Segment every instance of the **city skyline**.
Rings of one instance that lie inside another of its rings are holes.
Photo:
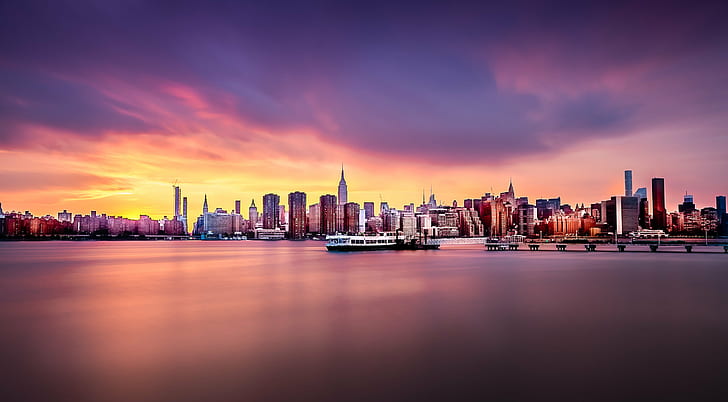
[[[194,208],[190,208],[191,214],[187,214],[188,199],[193,200],[189,205],[194,205],[195,197],[186,192],[182,195],[181,183],[177,180],[173,186],[173,205],[169,207],[167,211],[157,215],[144,212],[134,215],[127,215],[110,213],[99,208],[93,208],[86,211],[76,211],[78,212],[99,211],[111,216],[121,216],[129,218],[140,216],[147,216],[157,219],[167,218],[172,219],[178,216],[191,219],[197,216]],[[319,195],[305,189],[291,189],[278,192],[268,192],[251,197],[251,207],[255,207],[255,200],[259,201],[260,205],[264,205],[266,196],[276,196],[276,205],[284,206],[289,204],[280,203],[287,194],[300,193],[316,196],[305,206],[307,207],[319,201],[317,196],[330,195],[334,195],[337,204],[343,205],[340,198],[336,193],[342,191],[341,183],[344,182],[344,193],[349,193],[347,183],[343,180],[344,172],[342,167],[341,179],[335,189],[332,185],[328,190],[324,189]],[[212,206],[208,206],[208,192],[203,192],[199,210],[205,213],[210,210],[220,209],[241,214],[240,202],[246,202],[246,198],[233,194],[225,194],[225,201],[214,201]],[[697,198],[692,194],[688,195],[684,192],[675,195],[665,190],[664,177],[653,177],[643,186],[639,183],[640,187],[653,187],[656,180],[661,181],[663,202],[666,212],[677,211],[680,204],[689,196],[691,200]],[[557,196],[562,203],[571,205],[586,204],[600,201],[621,194],[617,192],[606,195],[600,199],[570,200],[560,196],[558,190],[554,190],[551,196],[537,196],[521,193],[533,201],[537,199],[549,199]],[[358,204],[364,210],[365,204],[372,203],[376,205],[383,203],[392,208],[399,209],[410,204],[419,205],[417,197],[412,197],[399,204],[381,197],[381,201],[375,199],[363,200],[346,200]],[[490,187],[479,194],[465,195],[449,200],[440,196],[439,205],[452,205],[453,200],[460,207],[465,200],[480,197],[488,193],[499,194],[502,187]],[[25,212],[30,211],[36,216],[55,215],[63,211],[75,212],[71,209],[61,205],[48,212],[40,212],[25,208],[16,208],[8,207],[6,200],[0,200],[0,204],[5,206],[5,211]],[[623,194],[625,189],[632,186],[632,170],[624,170],[624,177],[621,183]],[[698,201],[697,207],[715,206],[716,197],[725,196],[721,193],[716,193],[707,201]],[[654,193],[654,186],[646,195],[651,201]],[[439,194],[430,187],[429,197]],[[512,177],[509,181],[508,191],[512,191],[513,183]],[[672,204],[666,201],[672,198],[679,200]],[[424,189],[419,189],[424,200],[425,193]],[[652,215],[654,206],[650,205],[649,210]],[[263,209],[257,211],[263,217]],[[180,199],[184,199],[184,205],[180,204]],[[377,199],[382,195],[378,192]],[[271,222],[275,219],[271,217]]]
[[[241,210],[242,200],[236,199],[231,209],[219,207],[210,208],[205,194],[201,213],[190,225],[187,199],[177,181],[172,186],[172,214],[159,220],[141,214],[138,220],[91,210],[87,215],[70,212],[65,209],[57,214],[57,219],[52,215],[38,216],[26,211],[3,211],[0,203],[0,235],[12,237],[23,236],[96,235],[126,238],[138,236],[186,236],[190,234],[204,239],[208,236],[221,237],[234,236],[240,238],[250,235],[257,239],[284,239],[303,240],[311,236],[341,233],[373,233],[402,231],[405,236],[428,235],[435,237],[522,236],[562,235],[601,236],[612,233],[616,236],[654,232],[689,235],[702,231],[719,236],[728,234],[728,216],[725,212],[725,195],[715,196],[715,204],[702,207],[695,204],[693,195],[685,193],[683,201],[671,210],[665,202],[666,196],[665,178],[651,177],[651,193],[643,186],[633,193],[632,170],[624,170],[624,195],[615,195],[601,201],[570,205],[559,197],[534,199],[516,192],[511,178],[506,192],[484,192],[482,196],[438,202],[431,187],[428,202],[422,189],[422,204],[411,202],[398,207],[380,198],[380,214],[374,214],[375,202],[357,203],[349,200],[343,165],[336,194],[323,194],[307,203],[307,192],[296,191],[288,193],[288,204],[281,203],[281,196],[273,193],[263,195],[260,215],[252,198],[247,220]]]
[[[599,200],[624,191],[618,175],[625,167],[634,171],[634,188],[649,187],[651,177],[669,177],[668,205],[676,205],[685,191],[704,201],[727,191],[726,114],[728,29],[720,18],[727,6],[718,4],[681,5],[662,2],[657,13],[652,6],[616,2],[578,5],[534,2],[527,7],[482,4],[446,10],[422,1],[414,14],[409,7],[388,4],[385,13],[373,5],[292,4],[266,5],[177,3],[173,9],[142,1],[132,5],[4,3],[0,17],[0,168],[1,196],[7,208],[51,212],[59,205],[74,211],[103,210],[116,215],[169,215],[167,189],[177,180],[184,185],[191,211],[199,210],[203,193],[215,200],[256,198],[268,192],[283,194],[296,189],[316,194],[329,192],[331,175],[343,161],[348,170],[349,199],[360,203],[382,197],[394,206],[418,199],[422,188],[433,187],[443,201],[476,196],[512,177],[524,193],[545,198],[559,196],[571,202]]]

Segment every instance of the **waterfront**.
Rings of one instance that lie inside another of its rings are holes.
[[[311,399],[315,400],[444,399],[493,397],[502,400],[554,397],[583,400],[636,398],[693,399],[702,394],[724,391],[722,366],[728,357],[728,259],[723,253],[600,253],[574,252],[485,252],[482,246],[444,248],[440,251],[343,253],[327,253],[320,242],[8,242],[0,243],[0,384],[10,399],[81,400],[244,400]]]

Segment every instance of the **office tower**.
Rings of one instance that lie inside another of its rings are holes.
[[[726,209],[726,196],[716,196],[716,206],[718,221],[718,235],[728,235],[728,215]]]
[[[694,199],[693,195],[686,194],[684,195],[684,199],[683,203],[678,205],[678,211],[682,213],[691,213],[696,210],[695,204],[694,203]]]
[[[389,207],[387,202],[380,201],[380,214],[383,214],[389,211]]]
[[[187,197],[183,197],[182,218],[184,229],[185,234],[188,234],[188,219],[187,221],[188,213],[188,199]]]
[[[547,199],[537,199],[536,202],[537,213],[538,219],[542,220],[547,218],[553,215],[560,210],[561,205],[560,201],[560,197],[555,198]]]
[[[278,228],[279,222],[279,205],[280,197],[276,194],[269,193],[263,196],[263,229],[273,229]]]
[[[646,199],[647,197],[647,191],[646,187],[640,187],[634,192],[633,196],[637,197],[641,199],[643,198]]]
[[[434,192],[433,194],[432,185],[431,187],[431,191],[430,196],[428,202],[428,206],[431,208],[435,208],[438,206],[438,202],[436,200]]]
[[[410,238],[416,234],[417,230],[417,220],[415,214],[412,212],[403,212],[400,216],[400,222],[399,226],[401,230],[402,235],[406,238]]]
[[[624,171],[625,191],[625,197],[631,197],[633,196],[632,189],[632,171],[630,170],[626,170]]]
[[[235,200],[235,209],[234,207],[235,214],[238,214],[238,216],[241,212],[241,201],[239,200]]]
[[[254,230],[257,222],[258,222],[258,211],[253,199],[249,208],[249,219],[251,227],[251,230]]]
[[[336,208],[336,222],[335,226],[336,232],[342,233],[345,232],[345,204],[338,204]]]
[[[285,208],[285,205],[279,205],[279,215],[278,213],[279,219],[279,226],[284,226],[287,222],[287,216]]]
[[[297,191],[295,192],[289,193],[288,198],[289,214],[288,221],[290,237],[292,239],[304,239],[306,232],[306,193]]]
[[[365,212],[362,208],[359,212],[359,216],[358,221],[359,225],[357,233],[365,233],[366,229],[366,221],[367,223],[366,214]]]
[[[719,214],[719,220],[720,218],[722,223],[722,219],[721,217],[726,214],[726,196],[716,196],[716,208]]]
[[[344,205],[344,225],[343,232],[355,234],[359,232],[359,216],[360,206],[356,203],[351,202]]]
[[[639,199],[639,226],[644,229],[648,229],[652,226],[650,224],[649,205],[649,201],[645,196],[644,198],[634,197]]]
[[[340,181],[338,185],[338,200],[340,205],[345,205],[348,201],[348,191],[346,182],[344,176],[344,171],[343,166],[342,164],[341,176]]]
[[[328,194],[321,196],[319,201],[320,209],[320,234],[336,234],[336,215],[337,203],[336,196]]]
[[[180,206],[181,195],[181,191],[179,186],[174,185],[173,187],[174,191],[174,212],[173,216],[175,219],[180,216],[181,216]]]
[[[209,211],[207,198],[205,193],[204,197],[203,208],[202,219],[203,217],[202,227],[202,231],[207,234],[208,229],[208,225]]]
[[[472,209],[473,207],[473,200],[471,199],[465,199],[463,203],[463,207],[467,209]]]
[[[72,214],[66,210],[64,208],[63,212],[59,212],[58,215],[58,219],[56,219],[60,222],[71,222],[72,220]],[[0,214],[1,216],[2,212],[0,209]]]
[[[525,236],[532,236],[535,232],[535,224],[537,217],[537,211],[535,206],[530,204],[522,204],[518,206],[518,233]]]
[[[374,202],[364,202],[365,219],[367,220],[372,217],[374,216]]]
[[[639,199],[635,197],[614,196],[609,200],[602,202],[605,207],[606,217],[606,221],[615,231],[619,236],[630,232],[637,231],[639,226]]]
[[[319,233],[320,231],[321,218],[320,217],[320,205],[317,203],[309,206],[308,221],[308,233]]]
[[[653,219],[652,228],[665,230],[667,226],[667,214],[665,204],[665,197],[664,178],[652,178],[652,197]]]

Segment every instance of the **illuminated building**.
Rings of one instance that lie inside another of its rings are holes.
[[[289,213],[288,226],[291,239],[304,239],[306,232],[306,193],[297,191],[289,194],[288,197]]]
[[[280,219],[279,215],[280,211],[279,207],[280,197],[276,194],[270,193],[263,196],[263,229],[274,229],[279,227]]]

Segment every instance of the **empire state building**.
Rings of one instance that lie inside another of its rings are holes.
[[[347,185],[344,176],[344,171],[343,166],[342,164],[341,177],[338,187],[338,203],[341,205],[346,204],[348,201],[348,194]]]

